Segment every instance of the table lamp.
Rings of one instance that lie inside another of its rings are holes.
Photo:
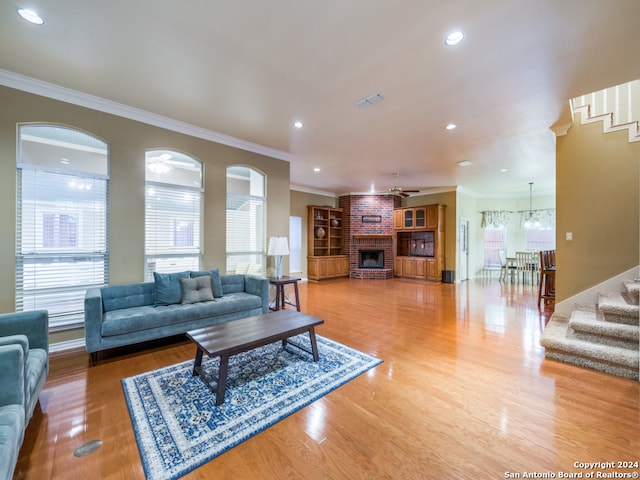
[[[276,275],[277,279],[282,277],[282,255],[289,255],[289,250],[288,246],[287,237],[270,237],[269,241],[268,250],[267,254],[275,256],[275,261]]]

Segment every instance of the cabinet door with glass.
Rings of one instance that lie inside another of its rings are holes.
[[[425,228],[426,224],[426,207],[413,208],[414,226],[415,229],[421,229]]]
[[[404,223],[403,224],[403,229],[413,229],[414,227],[414,210],[409,208],[403,210]]]

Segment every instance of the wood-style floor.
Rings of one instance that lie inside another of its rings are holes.
[[[541,312],[536,305],[537,287],[500,283],[496,280],[473,280],[459,284],[434,284],[402,279],[372,281],[343,279],[324,283],[300,284],[302,311],[326,320],[317,333],[382,358],[385,362],[184,477],[190,479],[468,479],[528,478],[523,473],[590,472],[574,467],[575,463],[640,461],[640,383],[544,359],[539,337],[550,312]],[[121,378],[189,359],[195,354],[193,345],[185,341],[101,354],[97,367],[91,367],[88,354],[80,351],[52,354],[50,374],[26,433],[15,475],[17,479],[144,479],[144,475],[120,382]],[[95,438],[103,441],[102,447],[88,456],[74,457],[74,449]],[[637,471],[620,468],[601,471],[607,473]]]

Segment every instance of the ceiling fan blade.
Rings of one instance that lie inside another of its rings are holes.
[[[408,193],[405,193],[408,191],[404,191],[399,193],[401,196],[407,198],[405,197],[409,197]]]
[[[419,190],[407,190],[403,189],[403,192],[408,193],[418,193],[421,191]]]

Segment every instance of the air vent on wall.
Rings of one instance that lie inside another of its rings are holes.
[[[376,93],[367,97],[356,102],[357,107],[363,109],[367,109],[383,101],[384,99],[382,95],[378,93]]]

